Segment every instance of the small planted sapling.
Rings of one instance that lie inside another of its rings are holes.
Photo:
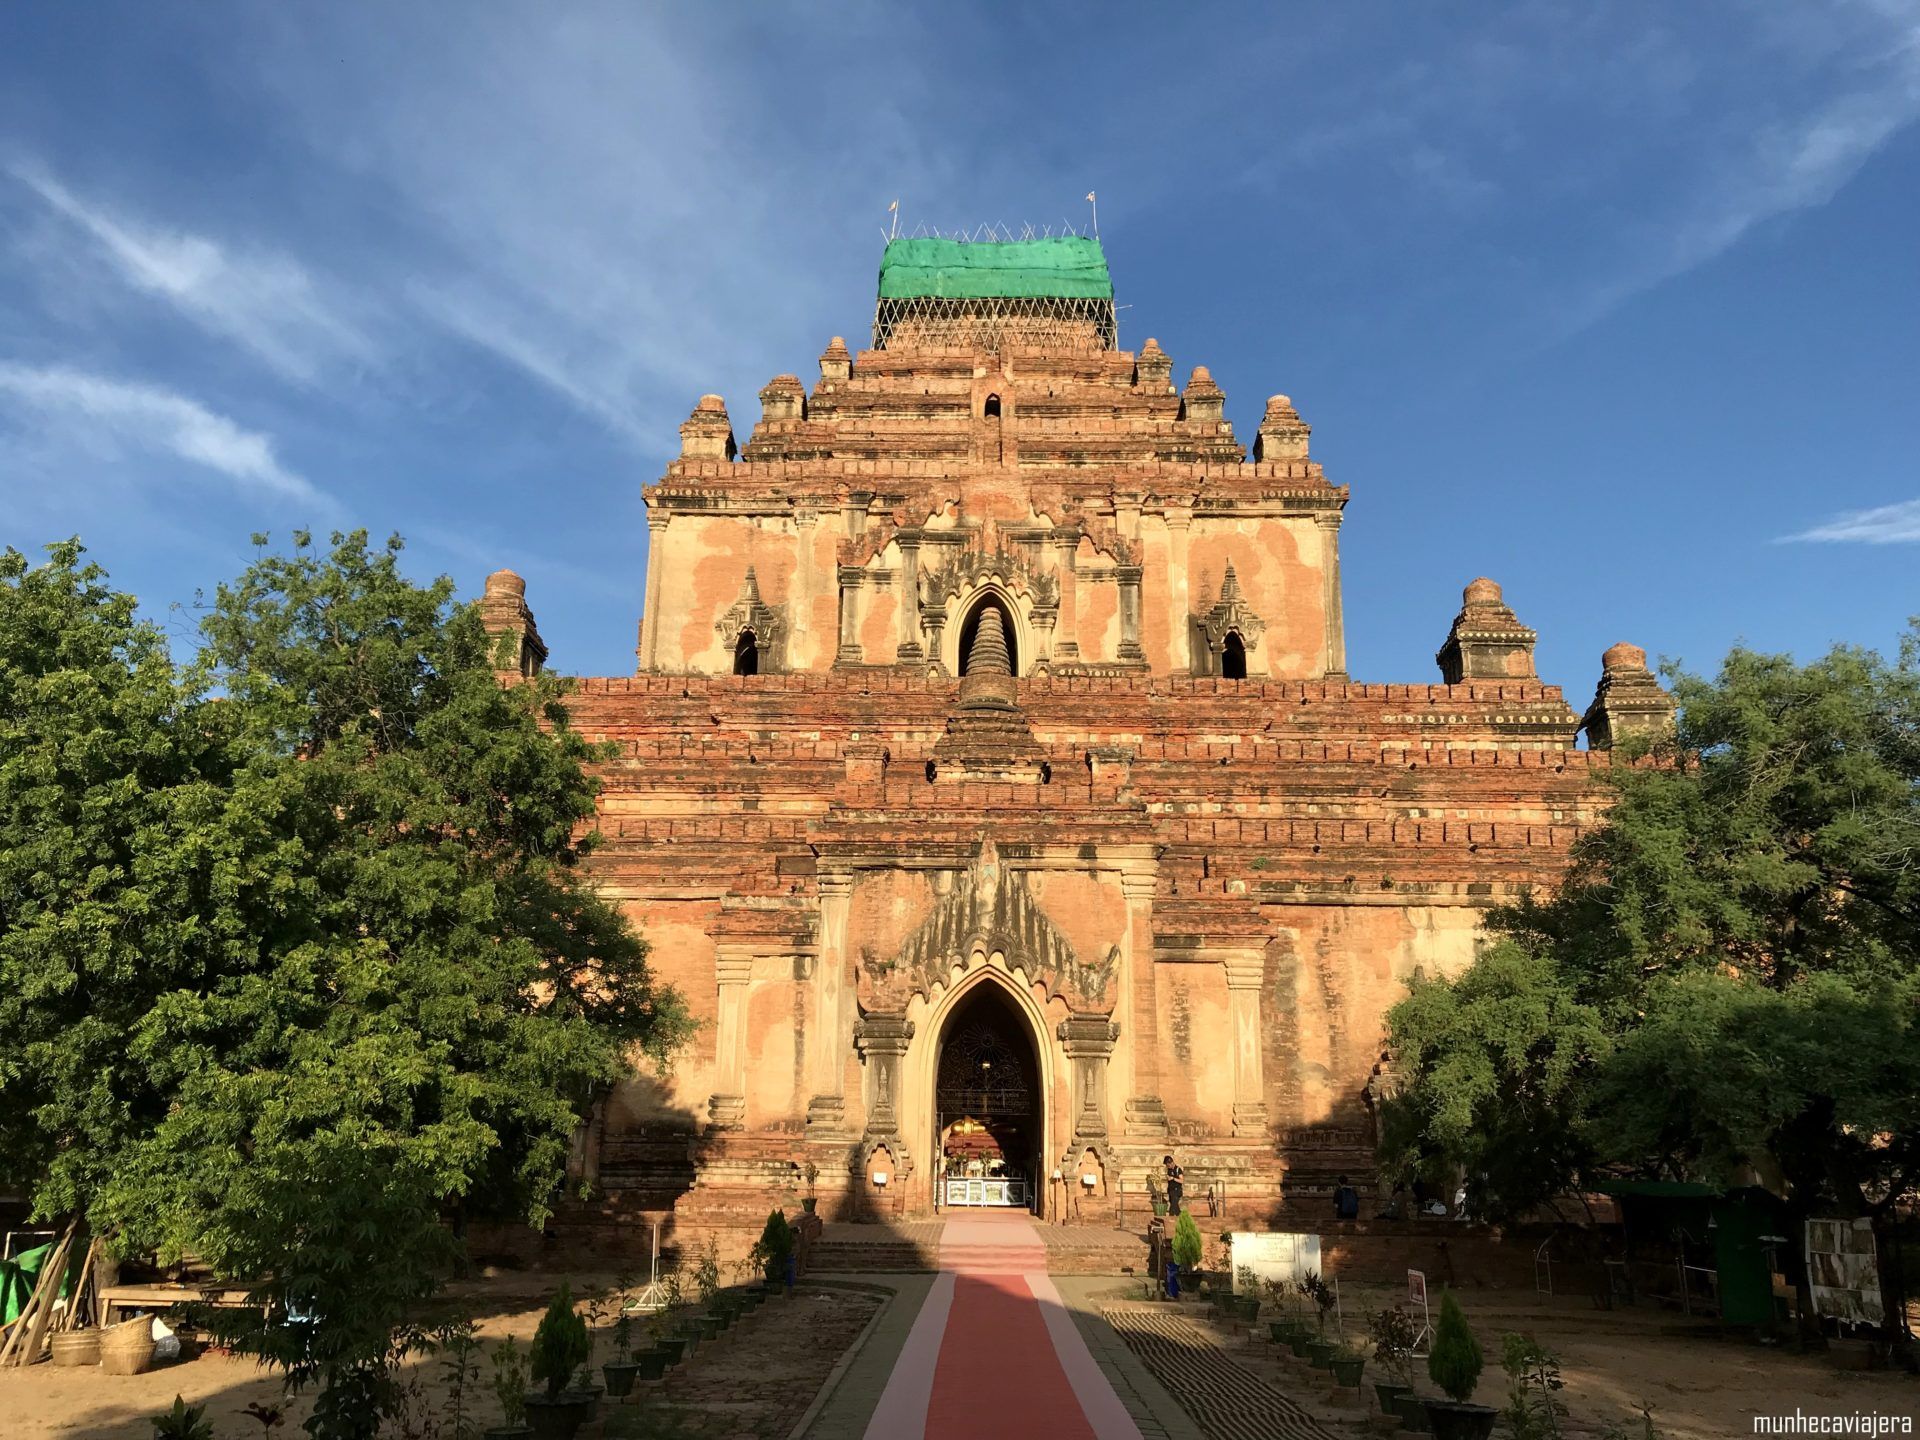
[[[1530,1335],[1509,1333],[1503,1337],[1502,1367],[1508,1378],[1508,1403],[1502,1412],[1515,1440],[1557,1440],[1561,1433],[1559,1422],[1568,1410],[1557,1394],[1564,1387],[1558,1356],[1544,1349]]]
[[[445,1407],[447,1440],[469,1440],[479,1433],[479,1424],[474,1415],[470,1393],[478,1379],[480,1367],[480,1344],[470,1319],[443,1324],[434,1334],[436,1345],[444,1352],[441,1365],[446,1377],[446,1394]]]
[[[503,1423],[508,1429],[524,1424],[528,1377],[527,1359],[514,1339],[509,1337],[500,1342],[491,1353],[492,1389],[501,1408]]]
[[[1336,1303],[1336,1293],[1331,1285],[1317,1272],[1307,1272],[1297,1283],[1298,1292],[1313,1305],[1319,1333],[1324,1337],[1328,1317]]]
[[[710,1237],[701,1252],[694,1276],[699,1296],[703,1306],[710,1306],[719,1291],[721,1275],[718,1253],[717,1241]]]

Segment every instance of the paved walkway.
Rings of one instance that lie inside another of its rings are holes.
[[[985,1431],[1016,1440],[1142,1440],[1142,1432],[1091,1353],[1081,1330],[1047,1274],[1044,1237],[1026,1215],[986,1215],[946,1221],[939,1238],[940,1266],[897,1353],[863,1432],[869,1440],[969,1440]]]

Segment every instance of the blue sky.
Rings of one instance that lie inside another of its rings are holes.
[[[471,5],[22,4],[0,7],[0,540],[25,549],[76,532],[158,618],[245,564],[251,532],[353,526],[405,533],[420,573],[450,572],[470,591],[498,564],[520,569],[560,669],[629,672],[646,562],[641,485],[658,476],[698,395],[721,391],[743,436],[773,373],[813,376],[828,336],[863,337],[888,203],[898,196],[908,225],[1083,224],[1092,188],[1121,303],[1123,345],[1156,335],[1177,366],[1209,365],[1247,439],[1270,392],[1293,395],[1331,477],[1353,487],[1343,545],[1351,670],[1360,680],[1427,680],[1466,580],[1489,573],[1540,636],[1541,672],[1583,704],[1615,639],[1707,669],[1735,641],[1810,655],[1839,639],[1889,648],[1920,594],[1920,3],[1455,6]]]

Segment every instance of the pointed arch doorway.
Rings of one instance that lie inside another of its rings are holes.
[[[1032,1025],[1003,986],[992,982],[972,985],[952,1006],[942,1024],[935,1058],[934,1123],[936,1154],[935,1205],[939,1209],[1039,1210],[1044,1191],[1046,1138],[1043,1071]]]

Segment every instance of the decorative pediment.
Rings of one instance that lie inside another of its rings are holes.
[[[747,568],[740,594],[733,605],[716,622],[715,629],[730,649],[736,645],[744,632],[752,631],[757,649],[768,660],[767,669],[778,669],[786,635],[786,606],[767,605],[761,596],[754,567]]]
[[[968,871],[944,874],[944,888],[931,913],[891,960],[864,964],[862,1004],[877,1003],[890,993],[901,1003],[912,993],[931,994],[935,986],[947,984],[954,968],[967,966],[976,955],[1002,954],[1008,967],[1043,985],[1049,995],[1063,997],[1076,1012],[1110,1012],[1114,1004],[1121,953],[1115,945],[1097,960],[1083,961],[1034,899],[1025,874],[1004,869],[991,838],[983,835],[979,852]]]
[[[1230,561],[1226,567],[1219,600],[1200,620],[1200,627],[1210,650],[1217,654],[1223,650],[1228,635],[1237,632],[1243,645],[1250,650],[1254,648],[1265,628],[1265,622],[1253,611],[1240,587],[1233,565]]]
[[[1030,597],[1034,608],[1043,610],[1058,607],[1059,586],[1056,576],[1033,563],[1022,549],[999,549],[989,552],[967,549],[953,552],[938,568],[921,570],[922,608],[937,608],[989,581],[998,581],[1012,591]]]

